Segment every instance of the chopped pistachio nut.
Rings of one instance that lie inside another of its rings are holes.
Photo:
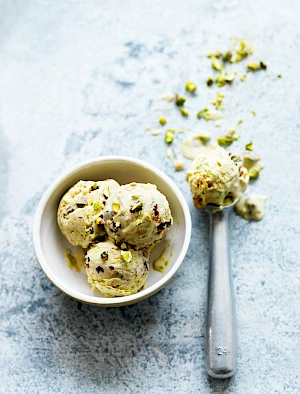
[[[105,251],[101,253],[101,258],[103,259],[107,259],[108,257],[108,253],[109,252]]]
[[[97,202],[93,203],[93,205],[94,211],[98,211],[99,209],[103,208],[103,207],[102,203],[98,202]]]
[[[179,134],[180,133],[184,132],[184,130],[185,129],[181,128],[179,129],[178,130]]]
[[[218,87],[222,87],[223,86],[227,83],[232,83],[235,78],[235,74],[229,74],[225,73],[223,74],[219,74],[216,79],[216,84],[217,82]]]
[[[207,78],[207,83],[206,81],[207,85],[207,86],[211,86],[214,82],[213,78],[210,76]]]
[[[218,51],[214,52],[209,52],[207,55],[207,57],[212,58],[212,57],[219,58],[221,55],[222,54]]]
[[[180,107],[180,111],[181,113],[184,117],[188,117],[189,115],[189,114],[188,110],[184,109],[186,108]]]
[[[264,62],[260,61],[260,63],[258,63],[252,62],[248,63],[247,67],[248,71],[257,71],[263,69],[267,69],[267,65]]]
[[[253,151],[253,145],[251,141],[250,143],[246,144],[245,149],[251,151]]]
[[[151,222],[152,222],[152,220],[151,216],[147,213],[144,217],[143,219],[146,221]]]
[[[240,48],[236,50],[236,54],[235,61],[237,63],[244,59],[249,55],[253,53],[253,50],[249,44],[248,46],[244,40],[243,40],[241,41],[240,42]]]
[[[221,71],[222,69],[222,65],[218,58],[214,56],[213,58],[212,56],[212,68],[216,70],[217,71]]]
[[[202,118],[204,113],[208,111],[208,108],[204,108],[204,109],[198,112],[197,115],[197,116],[199,119]]]
[[[238,125],[242,124],[243,122],[243,120],[239,120],[237,124]]]
[[[222,136],[218,137],[217,141],[219,145],[228,146],[229,146],[235,141],[239,139],[239,136],[235,133],[235,129],[231,129],[233,130],[228,131],[228,133]]]
[[[130,251],[121,251],[121,256],[124,261],[128,263],[130,263],[130,262],[132,259],[132,255]]]
[[[110,192],[110,186],[108,186],[103,190],[103,194],[107,199],[109,197],[111,193]]]
[[[262,69],[266,70],[267,68],[267,64],[261,61],[260,62],[261,69]]]
[[[169,128],[166,132],[165,137],[165,141],[167,144],[171,144],[173,142],[174,138],[174,130],[170,129]]]
[[[241,75],[240,79],[241,81],[245,81],[246,79],[246,74],[242,74],[244,75]]]
[[[223,62],[230,62],[232,58],[232,53],[230,50],[224,53],[222,58],[223,60]]]
[[[127,248],[127,246],[125,242],[122,242],[121,246],[120,246],[122,250],[126,250]]]
[[[134,212],[138,212],[142,210],[143,206],[143,202],[139,201],[141,202],[139,202],[134,206],[132,207],[130,211],[133,213]]]
[[[214,124],[216,127],[220,127],[222,124],[222,120],[218,120],[214,122]]]
[[[99,217],[100,218],[96,218],[95,220],[95,224],[98,225],[103,224],[104,223],[103,219]]]
[[[162,117],[159,118],[159,122],[161,125],[165,125],[167,122],[166,118]]]
[[[175,102],[177,106],[183,106],[186,100],[186,98],[182,96],[179,96],[177,93],[175,97]]]
[[[256,111],[252,110],[251,112],[255,117],[256,115]]]
[[[194,93],[196,91],[197,87],[195,83],[189,81],[188,83],[187,81],[185,88],[186,86],[186,90],[190,93]]]
[[[120,203],[116,202],[113,202],[112,205],[113,211],[117,213],[119,212],[120,208]]]
[[[249,170],[248,172],[250,179],[257,179],[259,177],[260,171],[259,171],[255,169],[251,169],[253,170]]]
[[[137,221],[136,219],[136,226],[140,226],[142,224],[142,220],[138,219]]]
[[[211,103],[216,107],[214,108],[219,109],[221,107],[224,96],[222,93],[218,93],[214,100],[211,101]]]
[[[278,78],[282,78],[282,75],[280,74],[277,75]]]

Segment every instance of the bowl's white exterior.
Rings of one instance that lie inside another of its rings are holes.
[[[179,189],[171,179],[155,167],[143,161],[128,157],[107,156],[91,159],[77,165],[62,175],[50,186],[41,199],[35,215],[33,234],[33,239],[36,256],[46,276],[63,292],[79,301],[100,306],[120,306],[138,302],[154,294],[170,281],[181,265],[188,249],[191,235],[191,219],[189,209],[185,199]],[[58,204],[63,194],[79,180],[102,180],[108,178],[116,179],[120,184],[135,182],[152,183],[157,185],[158,190],[165,194],[169,202],[174,220],[174,224],[163,241],[155,247],[151,254],[150,267],[153,260],[158,257],[165,246],[169,243],[172,244],[168,253],[172,252],[167,271],[164,275],[151,269],[147,281],[147,287],[138,293],[130,296],[111,298],[104,298],[99,291],[92,292],[84,271],[79,274],[68,268],[65,262],[65,252],[67,248],[74,249],[62,235],[57,224],[56,217]]]

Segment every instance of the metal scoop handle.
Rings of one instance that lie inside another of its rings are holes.
[[[210,213],[210,251],[207,300],[207,309],[205,335],[205,344],[206,368],[209,375],[215,378],[224,379],[233,375],[236,368],[236,350],[237,346],[236,329],[236,316],[234,294],[231,265],[228,220],[229,213],[231,209],[225,209],[214,213]]]

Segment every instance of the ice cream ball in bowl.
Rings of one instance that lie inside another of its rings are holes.
[[[133,158],[120,156],[106,156],[90,159],[75,166],[61,175],[48,188],[39,203],[35,216],[33,232],[34,249],[40,266],[50,281],[64,293],[79,301],[98,306],[120,306],[138,302],[154,294],[166,285],[174,276],[183,262],[189,245],[191,234],[191,219],[187,202],[178,187],[166,174],[147,162]],[[70,269],[70,261],[81,254],[82,264],[77,264],[76,269]]]

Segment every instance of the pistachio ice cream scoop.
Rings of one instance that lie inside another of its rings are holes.
[[[109,179],[104,181],[80,181],[73,186],[69,190],[62,198],[58,207],[57,218],[58,224],[63,234],[72,245],[78,245],[86,249],[91,243],[99,242],[105,235],[103,216],[103,209],[109,196],[117,190],[120,186],[115,180]]]
[[[113,238],[117,242],[126,242],[134,246],[138,249],[151,245],[160,241],[164,236],[172,224],[173,220],[168,202],[165,196],[157,190],[156,186],[151,184],[135,183],[131,183],[122,186],[113,193],[109,198],[105,207],[104,212],[105,229],[108,235]]]
[[[225,206],[239,199],[246,189],[248,184],[249,178],[247,169],[242,166],[242,160],[236,155],[230,156],[225,150],[219,146],[204,147],[194,160],[186,175],[186,180],[188,181],[193,197],[194,204],[196,208],[202,208],[209,204],[221,207]]]
[[[137,250],[129,249],[127,245],[123,244],[122,246],[125,250],[115,244],[114,241],[109,239],[108,241],[98,243],[91,247],[87,253],[85,261],[86,268],[86,272],[88,276],[88,282],[92,285],[92,289],[97,289],[101,291],[103,295],[108,297],[125,296],[137,293],[141,289],[145,282],[149,272],[149,251],[146,249]]]

